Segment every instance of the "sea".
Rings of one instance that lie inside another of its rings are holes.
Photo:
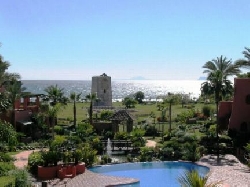
[[[173,93],[188,94],[191,99],[197,99],[200,95],[200,91],[201,85],[205,80],[112,80],[111,84],[112,88],[112,95],[113,101],[120,101],[124,98],[132,95],[138,91],[142,91],[145,96],[145,100],[152,100],[150,101],[156,100],[165,96],[169,93]],[[24,91],[30,92],[34,94],[45,94],[45,88],[52,85],[57,85],[58,87],[63,89],[65,96],[69,97],[71,92],[82,93],[82,98],[84,98],[87,94],[91,93],[91,80],[22,80],[23,86],[27,89]]]

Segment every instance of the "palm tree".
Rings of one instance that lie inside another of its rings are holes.
[[[11,102],[8,97],[8,94],[6,92],[6,88],[7,84],[8,84],[12,83],[21,79],[20,75],[16,73],[11,73],[7,72],[8,68],[10,67],[10,63],[9,62],[4,60],[4,59],[0,54],[0,88],[3,87],[5,88],[5,91],[1,93],[1,99],[0,106],[1,110],[0,112],[6,111],[11,104]]]
[[[74,127],[76,130],[76,102],[80,100],[80,97],[82,93],[76,94],[75,92],[71,92],[70,95],[70,100],[73,101],[73,107],[74,121]]]
[[[240,68],[242,64],[238,63],[232,63],[232,60],[229,60],[225,57],[221,56],[214,59],[205,63],[202,68],[206,69],[202,72],[208,74],[207,79],[208,80],[201,85],[201,90],[202,94],[207,95],[215,94],[214,95],[216,105],[217,123],[216,131],[217,137],[217,148],[218,148],[218,144],[219,137],[218,135],[219,131],[218,126],[218,109],[219,101],[221,101],[225,95],[233,91],[233,89],[231,81],[227,79],[230,76],[239,74],[241,72]],[[219,161],[219,149],[218,149],[217,150],[217,161]]]
[[[179,178],[178,176],[178,181],[182,187],[214,187],[219,186],[220,183],[221,185],[221,181],[213,183],[208,184],[208,180],[209,176],[203,176],[205,177],[200,176],[198,172],[195,170],[190,170],[192,171],[187,171],[182,175]]]
[[[61,108],[62,104],[65,105],[66,105],[68,100],[64,95],[63,88],[60,88],[56,85],[52,85],[48,87],[43,90],[48,94],[46,99],[44,100],[50,102],[48,109],[46,113],[48,115],[49,119],[50,127],[52,127],[52,136],[54,140],[54,131],[55,121],[57,121],[57,115],[59,111]]]
[[[95,94],[91,94],[93,93],[89,94],[85,97],[86,99],[86,100],[90,101],[89,114],[89,122],[92,126],[93,122],[93,101],[96,101],[97,99],[97,95]]]
[[[250,69],[250,48],[246,47],[245,46],[245,51],[242,52],[242,53],[246,59],[242,59],[236,60],[236,62],[234,63],[238,64],[243,68]]]
[[[55,104],[57,105],[49,106],[49,107],[47,111],[46,112],[47,116],[48,115],[49,122],[49,126],[52,127],[52,137],[54,140],[54,131],[55,123],[57,119],[58,112],[59,112],[61,108],[61,104],[59,103]]]
[[[64,95],[64,88],[57,87],[59,86],[57,85],[52,85],[48,87],[43,90],[47,93],[48,99],[52,102],[50,103],[52,106],[58,104],[56,103],[61,103],[65,104],[67,103],[67,99]]]
[[[22,85],[21,81],[13,80],[8,82],[5,85],[6,93],[11,105],[12,115],[11,120],[14,127],[15,125],[15,106],[16,100],[23,96],[25,93],[22,92],[27,89],[24,87],[22,87]]]

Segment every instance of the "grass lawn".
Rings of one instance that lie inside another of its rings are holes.
[[[131,114],[135,116],[136,121],[133,123],[136,125],[141,121],[147,121],[145,122],[153,125],[155,121],[155,127],[160,131],[164,130],[165,133],[169,128],[169,122],[166,122],[162,124],[159,124],[156,119],[151,118],[149,114],[154,113],[156,117],[156,118],[161,116],[162,111],[159,111],[156,103],[152,104],[137,104],[134,108],[130,110]],[[89,106],[89,103],[77,103],[76,105],[76,109],[77,121],[79,122],[87,119],[88,110]],[[172,115],[171,113],[172,121],[172,128],[175,128],[176,124],[174,120],[177,116],[179,114],[182,112],[189,110],[190,107],[191,109],[191,104],[188,105],[187,104],[185,108],[180,105],[173,105],[172,108]],[[63,118],[68,119],[66,118],[73,120],[73,103],[69,103],[64,107],[62,109],[58,114],[58,118]],[[204,105],[203,103],[196,103],[198,104],[194,104],[194,109],[199,112],[201,112]],[[124,108],[124,104],[123,106],[121,102],[114,102],[112,107],[119,108]],[[211,106],[209,107],[213,108],[216,106],[214,104],[206,104],[206,106]],[[170,115],[169,114],[169,110],[166,111],[166,116]]]
[[[9,184],[9,183],[13,183],[12,184],[13,187],[15,183],[15,177],[11,176],[4,176],[0,177],[0,187],[3,187]]]

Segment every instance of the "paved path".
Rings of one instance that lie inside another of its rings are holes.
[[[198,163],[199,164],[207,166],[211,169],[210,170],[208,182],[211,182],[222,181],[224,187],[250,187],[250,168],[240,162],[235,156],[231,155],[226,155],[220,156],[220,162],[221,163],[217,164],[217,157],[214,155],[207,155],[203,157],[202,157]]]
[[[146,146],[149,147],[155,147],[156,146],[156,142],[152,140],[147,140]]]
[[[19,153],[14,156],[15,158],[14,164],[17,168],[21,168],[19,169],[23,168],[28,165],[28,158],[31,153],[35,151],[39,151],[37,150],[30,150],[26,151],[23,151]]]

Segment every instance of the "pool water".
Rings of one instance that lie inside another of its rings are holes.
[[[180,185],[178,182],[178,177],[188,170],[197,170],[201,176],[205,176],[209,171],[208,167],[198,165],[193,163],[185,162],[145,162],[141,163],[132,163],[118,164],[101,166],[90,168],[91,172],[100,173],[107,175],[115,176],[124,177],[136,178],[140,180],[140,182],[127,185],[119,185],[126,187],[179,187]]]

